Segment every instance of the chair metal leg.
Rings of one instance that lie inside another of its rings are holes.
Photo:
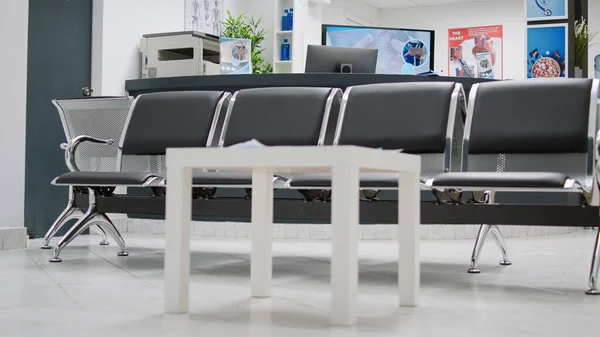
[[[502,254],[502,259],[499,263],[504,266],[512,265],[512,262],[508,258],[508,253],[506,244],[498,226],[496,225],[481,225],[477,236],[471,259],[471,266],[468,270],[468,273],[480,273],[481,271],[478,267],[478,262],[483,246],[488,234],[491,234],[494,240],[500,249]]]
[[[599,227],[596,239],[590,272],[589,281],[589,289],[585,294],[592,295],[600,295],[600,290],[598,290],[598,281],[600,265],[600,229]]]
[[[85,214],[74,224],[60,240],[55,248],[54,253],[54,257],[48,261],[53,262],[59,262],[63,261],[59,258],[60,253],[64,247],[74,240],[78,236],[95,223],[94,219],[97,215],[96,211],[95,192],[91,189],[89,189],[89,207]]]
[[[500,231],[499,227],[496,225],[491,225],[490,228],[489,233],[493,235],[492,236],[496,243],[500,249],[502,254],[502,260],[498,263],[505,266],[512,265],[512,263],[508,258],[508,253],[506,244],[501,232]]]
[[[40,249],[49,249],[53,248],[49,245],[50,241],[63,226],[69,221],[80,217],[84,214],[78,209],[74,208],[74,191],[72,186],[69,186],[69,195],[68,204],[46,233],[44,237],[44,243]]]
[[[125,241],[116,227],[106,214],[102,213],[97,215],[100,220],[98,222],[99,226],[108,232],[115,240],[120,248],[120,251],[116,254],[119,256],[128,256],[129,254],[127,251],[127,249]]]
[[[486,238],[490,230],[490,225],[481,225],[479,229],[474,248],[472,253],[471,262],[471,266],[468,270],[468,273],[476,274],[482,272],[478,268],[478,260]]]
[[[511,265],[512,263],[508,258],[508,253],[506,244],[498,226],[496,225],[492,225],[483,224],[480,227],[472,254],[471,261],[471,266],[468,270],[468,273],[476,274],[481,272],[478,266],[478,260],[485,241],[488,235],[491,234],[501,251],[502,255],[502,260],[500,261],[500,265]],[[485,191],[480,197],[479,201],[486,204],[494,203],[495,193],[491,191]]]
[[[107,239],[107,234],[106,232],[100,225],[96,224],[97,225],[90,228],[97,232],[101,237],[101,242],[100,240],[99,245],[106,246],[104,245],[109,245],[109,243]]]

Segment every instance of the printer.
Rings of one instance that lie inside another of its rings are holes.
[[[220,48],[219,37],[194,31],[188,31],[184,32],[180,32],[153,34],[143,35],[140,44],[140,50],[142,57],[142,79],[164,77],[211,75],[220,74],[219,62],[220,58]]]

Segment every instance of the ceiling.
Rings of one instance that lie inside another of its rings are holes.
[[[496,0],[365,0],[368,4],[379,9],[401,8],[412,7],[418,7],[431,6],[451,4],[462,3],[472,3],[481,2],[498,1]]]

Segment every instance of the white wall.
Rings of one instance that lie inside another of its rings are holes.
[[[525,36],[525,14],[523,0],[498,0],[494,1],[459,4],[390,10],[381,11],[376,25],[390,27],[417,28],[436,30],[435,57],[435,71],[443,71],[444,76],[448,74],[448,29],[476,26],[482,26],[502,24],[504,40],[503,47],[504,69],[504,79],[522,79],[526,77]]]
[[[237,16],[251,11],[253,6],[253,0],[223,0],[223,20],[226,16],[229,10],[233,16]]]
[[[24,227],[25,152],[26,99],[27,83],[27,51],[28,29],[28,1],[20,0],[0,0],[0,40],[3,46],[3,50],[0,54],[0,64],[4,65],[0,79],[0,95],[2,123],[0,123],[0,144],[2,160],[2,176],[5,177],[1,188],[7,193],[0,193],[0,227]]]
[[[244,7],[236,6],[238,10],[238,14],[244,14],[249,17],[253,17],[256,19],[262,17],[263,23],[263,27],[267,32],[265,39],[261,47],[264,48],[263,55],[266,61],[271,63],[273,59],[273,51],[275,20],[275,3],[271,0],[225,0],[224,7],[230,5],[235,1],[239,2],[241,1],[246,3]]]
[[[352,18],[363,23],[371,23],[371,25],[377,25],[380,11],[376,8],[367,4],[366,2],[353,0],[331,0],[331,4],[323,4],[322,19],[323,24],[354,25],[354,23],[347,21],[346,17]]]
[[[140,38],[145,34],[180,31],[184,30],[184,0],[94,0],[93,17],[92,76],[92,87],[96,96],[125,95],[125,80],[140,78],[141,60],[139,49]],[[223,0],[223,18],[228,10],[235,16],[252,10],[252,0]],[[265,26],[269,31],[271,26]]]
[[[275,8],[273,0],[224,0],[224,14],[228,10],[234,15],[238,15],[243,14],[257,18],[262,16],[263,20],[263,26],[267,31],[267,36],[262,46],[265,50],[263,54],[268,62],[272,62],[273,52],[274,30],[274,23],[278,21],[274,12]],[[322,4],[322,23],[337,24],[350,24],[346,19],[346,15],[365,21],[373,23],[377,21],[379,10],[369,5],[362,1],[352,0],[331,0],[331,4]]]
[[[600,32],[600,1],[596,0],[590,0],[588,3],[588,20],[589,28],[591,32]],[[589,49],[589,58],[588,77],[594,77],[594,60],[595,56],[600,54],[600,35],[597,35],[593,45]]]
[[[125,95],[124,82],[129,79],[136,79],[140,77],[141,58],[139,52],[139,40],[143,34],[184,30],[184,0],[94,0],[92,56],[92,86],[95,95]],[[234,15],[243,14],[257,18],[263,16],[263,26],[267,31],[267,36],[263,44],[265,58],[268,62],[272,62],[275,18],[273,0],[223,0],[223,16],[228,10]],[[377,21],[379,10],[363,2],[354,0],[333,0],[330,5],[323,4],[323,23],[344,24],[350,24],[345,20],[347,16],[373,23]]]
[[[95,91],[93,95],[125,95],[125,80],[140,78],[141,68],[141,58],[139,50],[139,42],[143,34],[179,31],[184,30],[184,0],[94,0],[92,51],[92,87]]]

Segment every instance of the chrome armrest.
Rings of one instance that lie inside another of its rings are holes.
[[[596,185],[597,183],[600,187],[600,134],[600,130],[596,135],[595,143],[595,147],[594,152],[595,150],[594,157],[594,177],[596,181]]]
[[[596,160],[600,160],[600,130],[596,135],[596,140],[595,144],[596,148],[595,149],[596,151],[595,156]]]
[[[77,150],[78,146],[85,142],[89,142],[99,144],[107,145],[111,145],[115,142],[111,139],[101,139],[85,135],[81,135],[71,139],[69,143],[63,143],[60,145],[61,149],[65,150],[65,161],[67,166],[71,171],[75,172],[79,172],[80,170],[77,166],[75,160],[75,151]]]

